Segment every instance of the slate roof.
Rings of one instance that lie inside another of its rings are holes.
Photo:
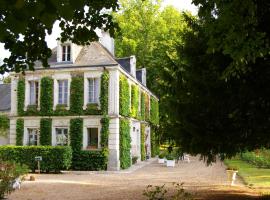
[[[11,107],[11,85],[9,84],[0,84],[0,111],[5,112],[6,112],[10,111]]]

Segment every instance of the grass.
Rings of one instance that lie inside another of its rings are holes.
[[[247,185],[252,187],[255,188],[265,188],[269,187],[270,189],[270,169],[258,168],[255,166],[239,159],[235,158],[236,159],[225,160],[224,163],[229,167],[236,167],[238,170],[238,175],[242,177],[244,181]]]

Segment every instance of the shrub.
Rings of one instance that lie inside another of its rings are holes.
[[[0,199],[4,199],[6,194],[9,194],[14,190],[13,185],[14,181],[21,176],[22,176],[28,173],[28,168],[24,165],[20,165],[16,164],[13,162],[5,161],[1,161],[0,164]]]
[[[101,151],[82,151],[74,152],[73,157],[72,165],[72,169],[77,170],[88,170],[86,171],[93,170],[106,170],[107,166],[107,160],[108,154],[107,156],[107,152],[105,149]]]
[[[69,147],[64,147],[56,146],[58,147],[46,146],[0,146],[0,159],[6,161],[15,161],[15,162],[20,164],[24,164],[27,166],[33,171],[38,168],[37,167],[37,162],[35,161],[35,157],[38,156],[42,156],[42,161],[40,162],[41,166],[41,171],[46,172],[60,172],[60,170],[64,170],[69,168],[71,166],[72,152],[71,148]]]
[[[43,145],[51,145],[51,137],[52,123],[52,119],[44,118],[40,120],[40,144]]]
[[[251,152],[246,152],[241,154],[241,159],[260,168],[270,168],[270,150],[266,149],[262,149]]]
[[[23,145],[23,141],[24,127],[24,120],[22,119],[17,119],[16,124],[16,144],[17,146],[21,146]]]
[[[129,120],[125,119],[120,119],[120,165],[122,169],[125,169],[131,166],[131,156],[130,152],[131,146],[130,127]]]

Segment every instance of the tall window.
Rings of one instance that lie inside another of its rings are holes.
[[[29,82],[30,88],[30,105],[38,105],[38,101],[39,89],[39,85],[38,81],[31,81]]]
[[[58,104],[65,105],[67,105],[68,93],[68,80],[59,80],[58,83]]]
[[[56,145],[61,146],[67,146],[68,144],[68,129],[66,128],[56,128]]]
[[[71,53],[71,49],[70,45],[63,45],[62,48],[62,61],[70,61],[71,55],[70,57]]]
[[[89,87],[88,95],[89,93],[88,99],[88,103],[98,103],[99,87],[99,79],[97,78],[90,78],[89,80],[88,78],[89,85],[88,89]]]
[[[39,143],[39,131],[40,130],[36,129],[29,128],[28,131],[28,145],[38,145]]]
[[[98,137],[98,128],[90,128],[86,129],[88,130],[88,136],[87,141],[88,149],[97,149],[98,147],[99,140]]]

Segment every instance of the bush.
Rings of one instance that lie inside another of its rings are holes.
[[[42,156],[42,161],[40,162],[41,166],[41,171],[44,172],[60,172],[60,170],[64,170],[68,169],[71,165],[72,155],[72,151],[70,147],[64,147],[56,146],[58,147],[46,146],[0,146],[0,159],[6,161],[15,161],[15,162],[20,164],[24,164],[27,166],[33,171],[38,168],[37,167],[37,162],[35,161],[35,157],[38,156]]]
[[[95,170],[106,170],[107,166],[107,160],[108,154],[106,149],[101,150],[103,151],[79,151],[74,153],[73,156],[72,169],[77,170],[88,170],[92,171]]]
[[[14,181],[21,176],[27,174],[28,170],[28,168],[24,165],[20,165],[13,163],[15,162],[0,161],[0,199],[4,199],[6,194],[9,194],[14,190],[13,185]]]
[[[261,149],[251,152],[246,152],[242,154],[241,155],[241,159],[260,168],[270,168],[270,150],[266,149]]]

